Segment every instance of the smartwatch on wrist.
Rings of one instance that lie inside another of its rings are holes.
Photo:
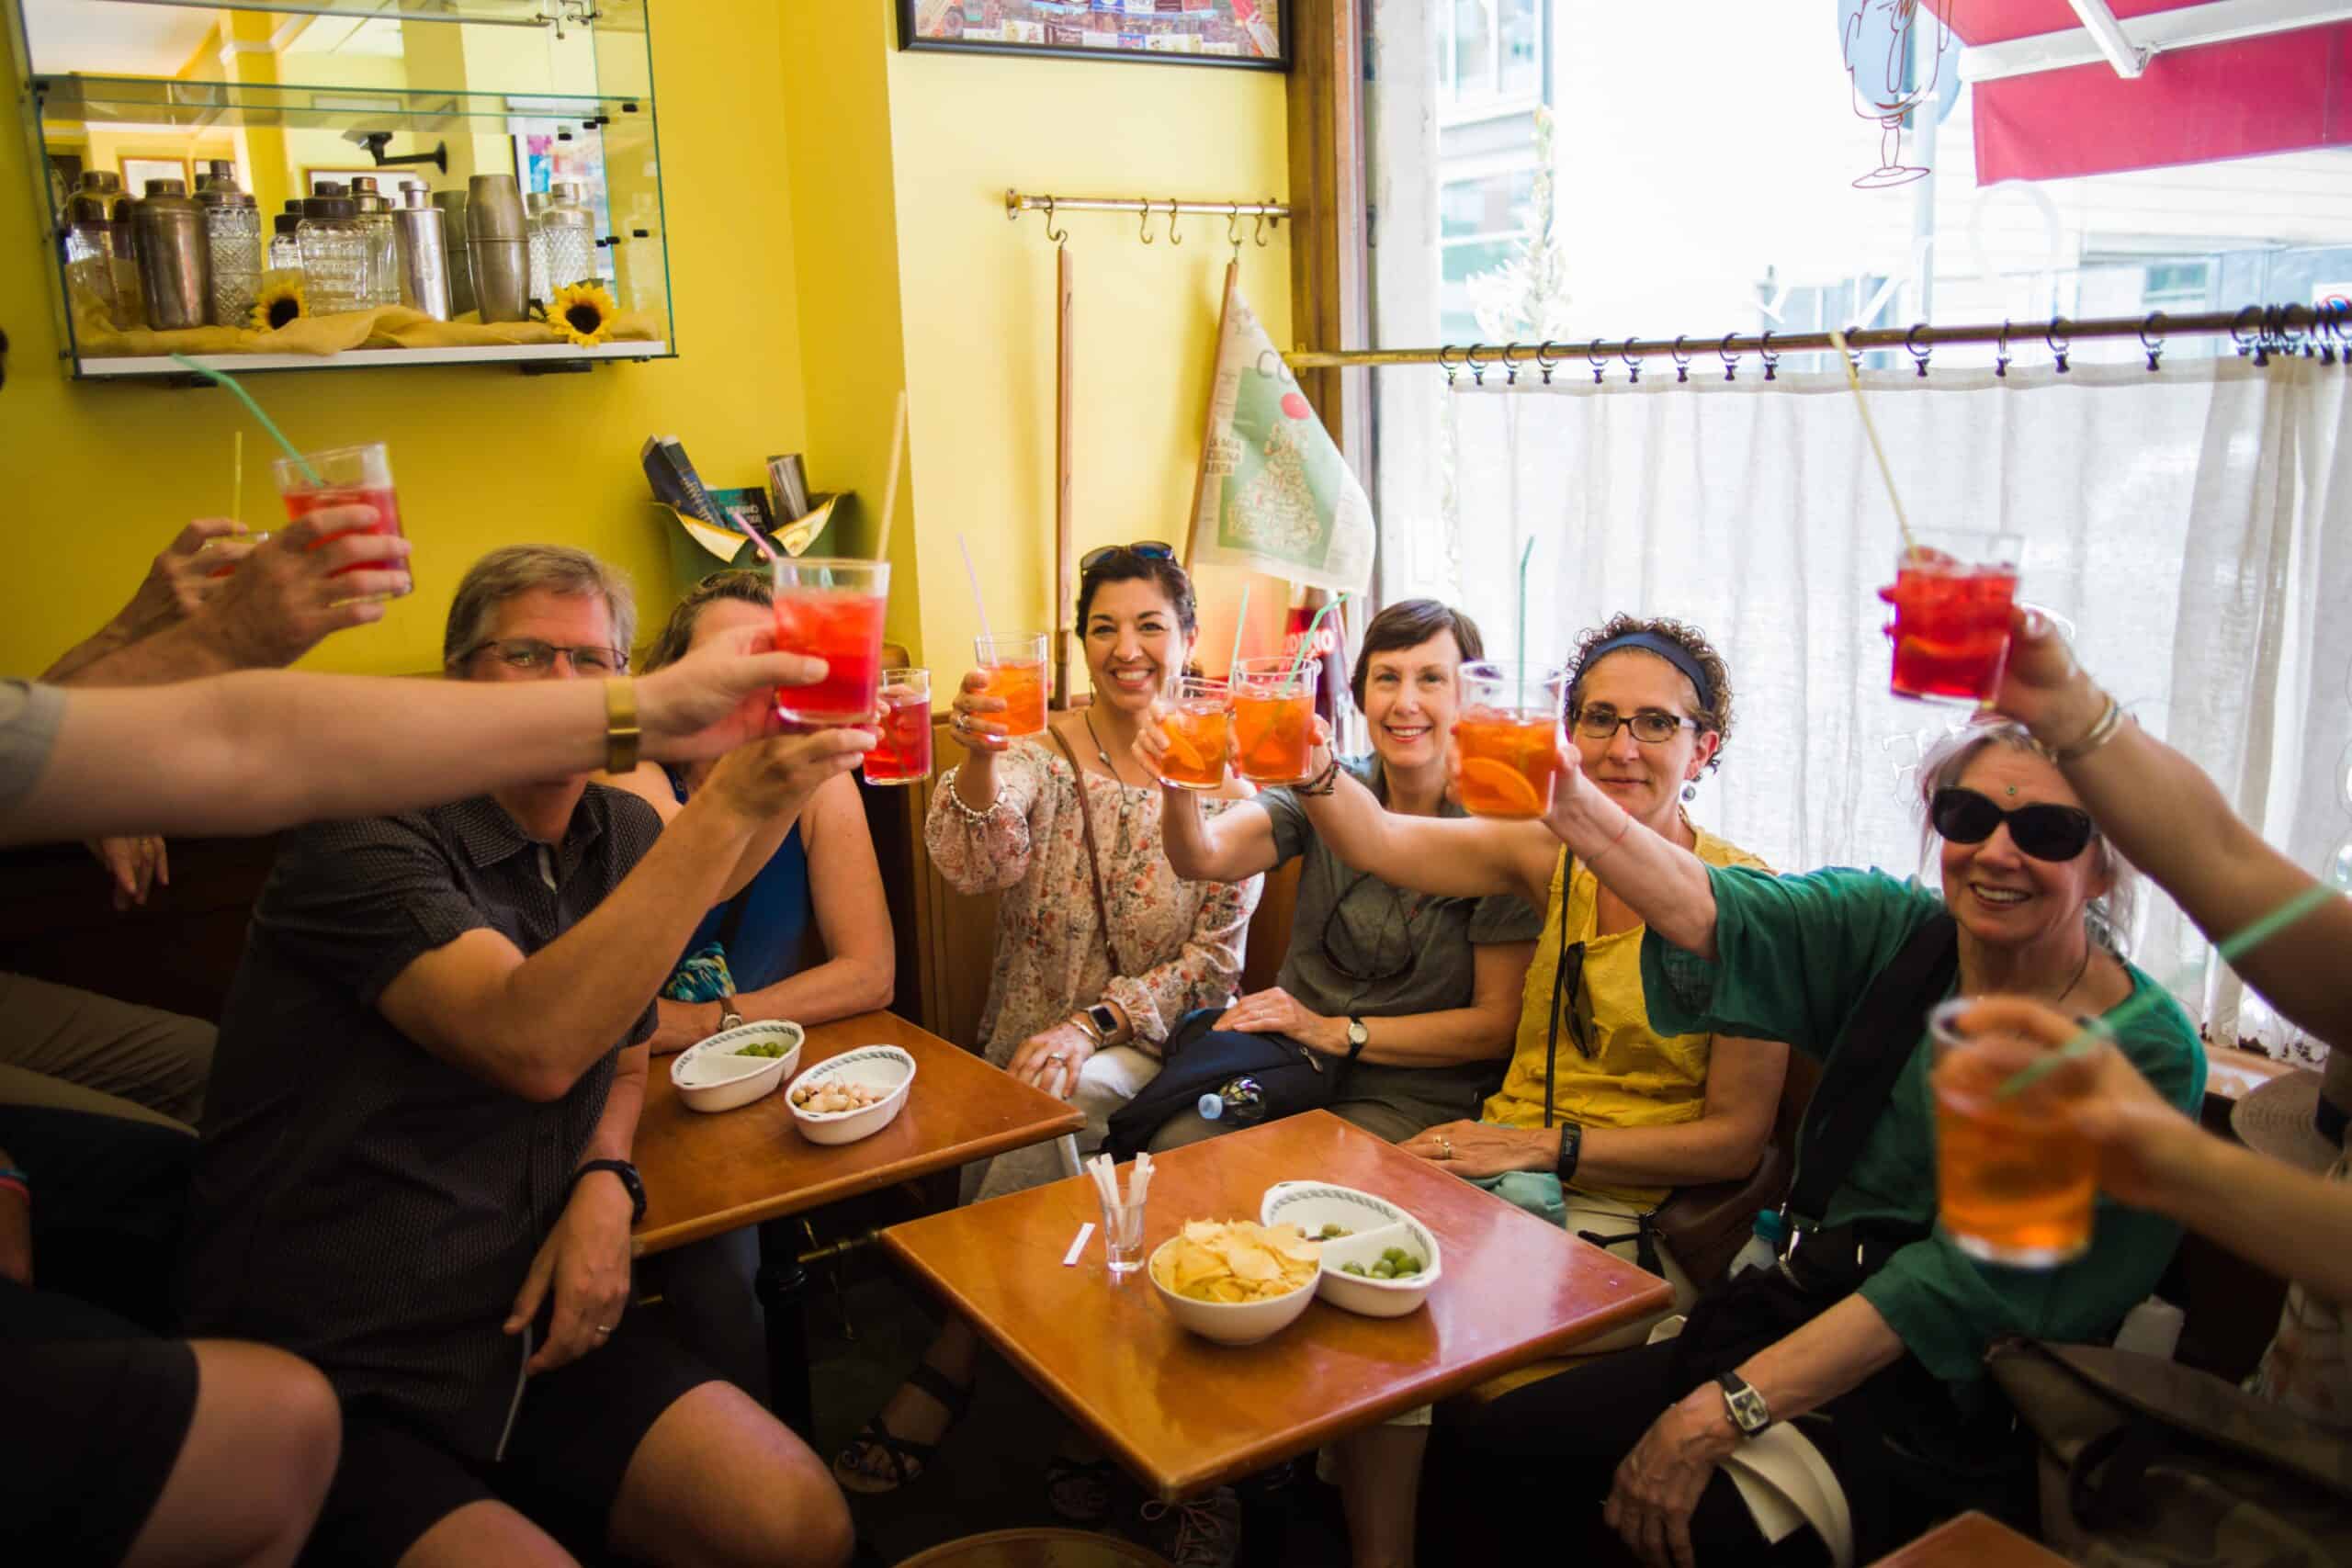
[[[597,1159],[585,1162],[576,1169],[570,1187],[574,1190],[582,1178],[595,1171],[611,1171],[620,1179],[632,1202],[632,1225],[641,1222],[647,1208],[646,1191],[637,1168],[629,1161],[616,1159]]]
[[[1092,1028],[1098,1046],[1110,1044],[1115,1041],[1121,1028],[1119,1014],[1107,1004],[1098,1002],[1083,1010],[1081,1015]]]

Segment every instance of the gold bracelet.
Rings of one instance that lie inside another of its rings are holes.
[[[2111,739],[2120,728],[2125,716],[2118,701],[2110,694],[2103,712],[2083,737],[2070,747],[2051,751],[2052,761],[2062,766],[2083,760],[2098,750]]]
[[[632,677],[618,674],[605,681],[605,696],[607,722],[605,772],[617,775],[633,772],[639,764],[641,733]]]

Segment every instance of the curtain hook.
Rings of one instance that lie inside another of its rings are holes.
[[[2063,316],[2053,316],[2051,325],[2045,334],[2045,342],[2054,354],[2056,372],[2062,375],[2068,373],[2071,339],[2065,333],[2067,323]]]
[[[1148,246],[1157,243],[1150,228],[1152,204],[1148,197],[1141,201],[1142,214],[1139,231],[1141,243]]]
[[[1441,345],[1437,352],[1437,362],[1444,372],[1446,382],[1450,390],[1456,385],[1457,367],[1447,356],[1452,345]]]
[[[1771,350],[1770,344],[1772,333],[1767,329],[1761,335],[1759,342],[1759,359],[1764,367],[1764,379],[1769,382],[1776,380],[1778,365],[1780,356]]]
[[[1043,198],[1046,234],[1049,241],[1058,246],[1065,244],[1069,237],[1068,230],[1057,230],[1055,217],[1055,197],[1048,196]]]
[[[1917,365],[1917,375],[1920,379],[1929,376],[1929,362],[1933,348],[1932,344],[1922,346],[1917,341],[1919,333],[1928,330],[1928,323],[1923,321],[1915,324],[1906,335],[1905,345],[1906,350],[1914,358]]]
[[[1726,333],[1719,345],[1718,354],[1724,366],[1724,378],[1727,383],[1736,381],[1738,356],[1731,350],[1730,346],[1736,333]]]
[[[1464,362],[1473,374],[1475,384],[1483,388],[1484,372],[1490,367],[1490,362],[1481,361],[1476,355],[1477,344],[1474,342],[1464,352]]]
[[[1595,386],[1603,384],[1606,366],[1606,357],[1600,350],[1600,338],[1592,339],[1588,351],[1588,362],[1592,367]]]
[[[1515,386],[1519,368],[1514,351],[1516,344],[1507,343],[1501,346],[1500,358],[1507,374],[1507,386]]]
[[[1182,242],[1178,227],[1180,204],[1177,198],[1170,198],[1170,209],[1169,237],[1172,245],[1181,245]]]
[[[1637,385],[1641,369],[1639,360],[1630,352],[1638,341],[1637,337],[1629,335],[1619,355],[1630,368],[1629,385]]]
[[[2163,327],[2166,319],[2162,311],[2152,311],[2144,321],[2138,334],[2147,355],[2147,367],[2150,373],[2158,373],[2164,344]]]
[[[2314,309],[2314,333],[2324,333],[2321,349],[2321,357],[2324,364],[2334,365],[2336,360],[2342,309],[2340,305],[2329,303]]]
[[[2009,346],[2011,322],[2005,318],[1996,344],[1996,378],[2006,378],[2008,367],[2012,361]]]
[[[2255,352],[2256,341],[2244,330],[2250,316],[2257,318],[2261,315],[2260,307],[2247,306],[2233,320],[2229,333],[2237,348],[2238,356],[2245,358]]]
[[[1678,384],[1687,383],[1691,355],[1683,351],[1684,336],[1679,334],[1669,354],[1676,367]]]
[[[1542,374],[1543,384],[1549,387],[1552,383],[1554,373],[1559,361],[1547,356],[1545,351],[1554,345],[1548,338],[1538,344],[1535,351],[1535,356]]]

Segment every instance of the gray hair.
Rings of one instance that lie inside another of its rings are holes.
[[[592,555],[574,547],[553,545],[525,545],[502,547],[480,558],[467,572],[452,600],[445,626],[444,668],[450,668],[485,641],[494,611],[504,602],[534,590],[547,590],[561,595],[585,597],[601,594],[606,604],[616,649],[626,658],[633,645],[637,616],[633,591],[625,577]]]
[[[1974,760],[1988,748],[1998,745],[2052,762],[2050,752],[2022,726],[2007,720],[1979,720],[1946,735],[1928,750],[1918,765],[1918,809],[1921,820],[1921,863],[1925,870],[1938,838],[1928,812],[1936,793],[1956,785]],[[2098,857],[2097,870],[2110,880],[2109,891],[2090,900],[2084,916],[2091,939],[2120,959],[2126,958],[2137,910],[2139,874],[2115,849],[2105,833],[2095,830],[2087,851]]]

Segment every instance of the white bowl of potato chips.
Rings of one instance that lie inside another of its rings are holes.
[[[1250,1221],[1226,1222],[1193,1221],[1153,1252],[1147,1269],[1161,1299],[1179,1325],[1208,1339],[1226,1345],[1249,1345],[1267,1339],[1297,1319],[1314,1297],[1319,1276],[1319,1247],[1291,1225],[1264,1226]]]
[[[786,1093],[800,1133],[811,1143],[842,1145],[875,1134],[893,1121],[906,1103],[917,1068],[912,1055],[898,1046],[876,1044],[858,1048],[813,1066],[795,1079]]]

